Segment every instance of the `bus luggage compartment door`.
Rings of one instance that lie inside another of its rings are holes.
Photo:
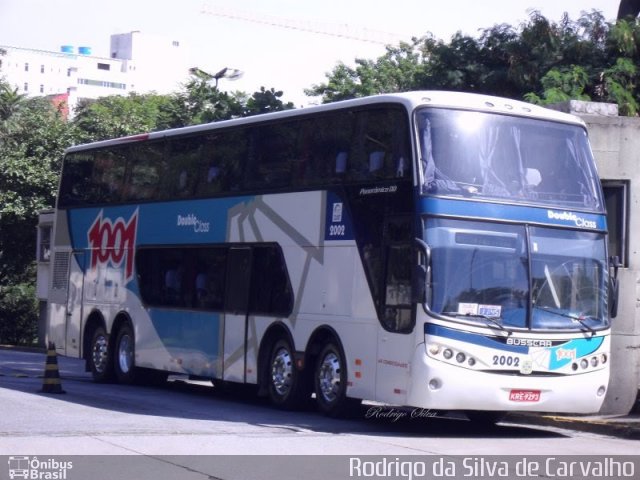
[[[252,249],[248,247],[231,247],[228,253],[225,298],[225,309],[227,313],[224,316],[223,377],[224,381],[245,382],[246,348],[251,269],[252,261]]]

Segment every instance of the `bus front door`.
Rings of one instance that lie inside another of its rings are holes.
[[[248,247],[231,247],[228,253],[225,298],[225,308],[227,312],[224,316],[223,377],[224,381],[245,382],[246,351],[248,318],[252,257],[252,249]]]

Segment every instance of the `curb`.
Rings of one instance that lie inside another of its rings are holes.
[[[578,431],[594,433],[627,439],[640,440],[640,418],[620,416],[607,418],[605,417],[569,417],[546,415],[524,414],[509,414],[505,420],[528,424],[570,429]]]

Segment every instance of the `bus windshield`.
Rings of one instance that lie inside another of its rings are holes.
[[[426,224],[426,239],[431,248],[430,308],[432,312],[457,319],[494,325],[500,328],[528,328],[540,330],[556,329],[593,331],[607,326],[607,310],[605,237],[602,233],[457,220],[428,218]]]
[[[586,131],[581,126],[498,114],[434,108],[423,108],[417,112],[423,176],[423,190],[425,194],[505,201],[511,203],[524,203],[603,212],[603,202]]]

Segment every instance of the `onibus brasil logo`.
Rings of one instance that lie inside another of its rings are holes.
[[[111,265],[116,268],[124,264],[125,282],[130,281],[133,277],[134,248],[135,244],[138,220],[138,210],[137,208],[128,220],[118,216],[113,222],[110,218],[104,218],[102,209],[89,229],[87,235],[89,247],[91,251],[90,267],[93,271],[100,266]]]
[[[38,457],[18,456],[9,456],[8,462],[9,474],[9,479],[19,478],[37,480],[67,480],[67,472],[73,468],[73,462],[69,461],[60,461],[51,458],[43,459],[38,459]]]

